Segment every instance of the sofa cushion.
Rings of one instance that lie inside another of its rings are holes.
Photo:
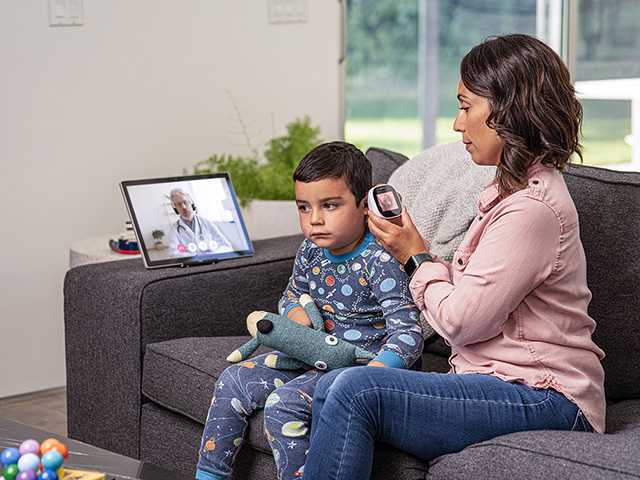
[[[199,422],[204,425],[216,380],[225,368],[231,364],[225,358],[236,348],[249,340],[250,336],[237,336],[235,337],[208,337],[184,338],[149,344],[148,343],[144,359],[142,386],[143,394],[156,403]],[[268,349],[261,346],[255,354],[266,353]]]
[[[606,435],[593,433],[558,431],[536,431],[534,432],[520,432],[502,436],[470,446],[457,453],[444,455],[432,461],[429,467],[428,479],[465,479],[474,480],[485,478],[511,480],[515,477],[528,479],[548,479],[552,478],[575,479],[627,479],[640,477],[640,436],[627,434]]]
[[[399,153],[381,148],[372,147],[365,152],[372,165],[372,170],[373,184],[387,183],[388,180],[391,175],[397,168],[408,160],[409,158]]]
[[[634,400],[627,400],[615,403],[610,403],[607,405],[606,418],[606,433],[628,433],[634,431],[640,438],[640,399]]]
[[[600,168],[581,166],[570,166],[565,172],[565,180],[578,211],[581,235],[587,262],[587,281],[593,296],[588,312],[597,323],[593,341],[606,353],[603,363],[605,374],[605,386],[607,397],[615,399],[627,399],[640,397],[640,334],[640,257],[637,252],[640,233],[640,173],[612,171]]]

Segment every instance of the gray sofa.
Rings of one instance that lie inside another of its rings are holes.
[[[81,266],[70,270],[65,277],[64,296],[69,436],[86,442],[177,471],[193,472],[203,425],[216,378],[227,365],[225,355],[246,340],[245,316],[254,309],[275,310],[277,300],[288,279],[300,236],[255,241],[255,256],[212,265],[182,269],[145,270],[139,259]],[[374,479],[423,479],[538,478],[640,478],[640,215],[640,175],[572,165],[564,175],[579,212],[582,238],[588,262],[588,282],[593,294],[589,312],[597,323],[595,342],[608,353],[603,363],[606,374],[607,412],[607,434],[547,431],[526,432],[502,436],[426,463],[382,444],[375,449]],[[248,442],[238,457],[235,479],[275,479],[275,469],[268,445],[262,433],[262,414],[258,414],[250,423]],[[405,158],[377,148],[366,152],[373,162],[376,181],[383,181]],[[423,368],[446,372],[448,348],[439,340],[425,346]]]

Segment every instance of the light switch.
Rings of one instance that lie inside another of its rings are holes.
[[[307,0],[268,0],[268,5],[269,23],[303,23],[307,22]]]
[[[83,25],[83,0],[67,0],[67,16],[70,21],[72,25]]]
[[[49,26],[77,26],[82,25],[84,21],[83,14],[83,0],[49,0]]]

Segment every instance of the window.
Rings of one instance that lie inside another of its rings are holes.
[[[536,35],[565,57],[577,81],[576,87],[582,98],[585,114],[583,130],[584,164],[606,165],[615,168],[637,169],[640,164],[640,34],[635,25],[640,24],[640,3],[636,0],[529,0],[508,1],[492,0],[347,0],[347,48],[345,138],[364,149],[373,146],[388,148],[412,156],[430,145],[460,140],[452,128],[457,105],[456,96],[460,61],[469,49],[489,36],[513,33]]]
[[[636,0],[581,0],[574,11],[570,11],[576,33],[574,38],[575,46],[570,63],[575,63],[576,89],[581,97],[584,109],[583,138],[585,163],[627,170],[640,170],[640,31],[637,27],[640,22],[640,3]]]

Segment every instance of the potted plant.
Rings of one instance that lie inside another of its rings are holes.
[[[286,135],[271,139],[268,143],[261,159],[257,153],[252,156],[213,155],[207,159],[194,165],[194,174],[202,173],[225,172],[229,173],[243,211],[243,216],[252,239],[268,238],[283,235],[299,233],[294,188],[292,178],[295,168],[304,155],[321,142],[319,128],[312,125],[308,117],[292,121],[286,125]]]
[[[152,236],[155,240],[154,244],[154,248],[157,250],[161,250],[161,249],[165,248],[162,239],[163,238],[165,234],[163,230],[157,229],[152,231]]]

